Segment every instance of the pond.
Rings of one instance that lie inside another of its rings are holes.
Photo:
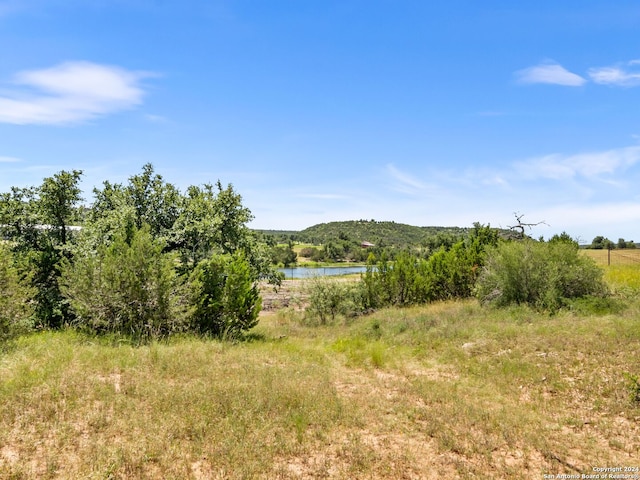
[[[285,274],[285,279],[291,279],[298,278],[296,279],[310,278],[318,276],[326,276],[343,275],[360,273],[364,273],[366,270],[366,266],[340,266],[336,267],[319,267],[315,268],[309,267],[300,267],[280,268],[277,270]]]

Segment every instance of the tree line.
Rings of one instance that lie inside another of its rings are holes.
[[[635,249],[637,246],[633,240],[627,241],[623,238],[619,238],[617,242],[614,242],[607,238],[602,236],[595,236],[592,242],[587,248],[596,249],[603,249],[607,250],[616,249]]]
[[[602,270],[588,257],[580,254],[578,243],[565,233],[554,236],[546,242],[525,236],[519,239],[503,238],[499,230],[477,223],[467,236],[450,245],[444,243],[436,250],[422,255],[410,250],[401,251],[392,262],[384,253],[379,258],[371,253],[361,283],[338,282],[330,279],[317,279],[312,282],[309,292],[310,305],[306,313],[309,318],[325,324],[339,315],[350,316],[389,306],[401,307],[429,303],[435,301],[476,297],[481,303],[498,307],[521,304],[552,313],[582,301],[604,309],[612,307]]]
[[[282,238],[277,235],[260,231],[269,247],[273,264],[286,267],[297,262],[299,256],[314,262],[356,262],[365,263],[371,254],[377,257],[385,256],[388,260],[393,261],[399,255],[408,250],[421,257],[426,258],[443,247],[450,248],[455,244],[466,239],[475,230],[466,228],[424,227],[412,227],[404,224],[403,228],[417,229],[421,234],[419,243],[410,243],[406,237],[399,244],[393,243],[389,244],[384,242],[376,243],[360,240],[364,238],[378,238],[374,235],[364,236],[355,232],[348,228],[344,230],[338,228],[330,233],[336,237],[323,236],[324,243],[306,246],[297,253],[293,250],[294,240],[300,237],[296,235]],[[336,227],[354,224],[359,222],[333,222],[328,224],[321,224]],[[376,222],[381,225],[403,225],[390,222]],[[432,228],[427,235],[423,232],[423,228]],[[495,229],[498,234],[503,234],[501,230]],[[283,242],[278,245],[277,238]]]
[[[177,332],[190,331],[214,335],[237,335],[255,325],[261,305],[256,282],[261,279],[277,284],[281,278],[271,264],[267,245],[246,226],[253,216],[231,184],[225,187],[218,181],[215,185],[191,186],[184,193],[155,173],[152,164],[147,164],[125,184],[105,182],[93,190],[94,200],[90,207],[83,206],[80,186],[81,170],[63,171],[44,179],[40,186],[16,188],[0,195],[0,288],[4,293],[0,302],[0,337],[28,328],[57,328],[71,326],[96,332],[124,333],[140,339],[156,338]],[[82,223],[81,230],[71,227]]]
[[[93,191],[93,204],[84,207],[79,186],[82,171],[63,171],[44,179],[39,187],[15,188],[0,195],[0,326],[0,341],[31,329],[73,327],[91,332],[125,334],[141,341],[186,332],[223,337],[236,337],[257,324],[261,303],[257,282],[262,279],[278,285],[282,277],[273,266],[273,244],[269,246],[262,235],[246,227],[253,216],[231,184],[191,186],[183,192],[154,172],[153,165],[147,164],[124,184],[105,182]],[[464,237],[444,230],[419,247],[390,250],[384,248],[362,249],[367,255],[367,269],[360,282],[316,281],[310,293],[307,314],[324,322],[340,314],[358,314],[389,306],[405,306],[475,296],[484,303],[497,305],[526,304],[552,312],[569,305],[572,299],[585,297],[604,298],[607,292],[602,273],[592,260],[578,253],[578,244],[563,232],[546,242],[528,237],[504,239],[500,230],[476,223]],[[323,246],[326,254],[333,249],[342,257],[358,244],[344,232]]]
[[[279,243],[286,243],[292,241],[317,245],[323,245],[331,241],[335,241],[344,236],[355,241],[359,244],[364,241],[370,242],[380,247],[393,246],[399,248],[404,248],[421,245],[432,237],[440,234],[458,237],[466,236],[469,232],[470,228],[454,227],[419,227],[391,221],[362,220],[340,221],[318,224],[299,231],[262,230],[261,233],[268,237],[274,238]]]

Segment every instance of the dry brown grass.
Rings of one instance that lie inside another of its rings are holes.
[[[551,318],[523,308],[484,310],[473,301],[442,303],[414,309],[391,309],[333,325],[312,327],[300,322],[300,314],[290,309],[264,316],[251,341],[234,344],[187,338],[137,348],[114,339],[93,339],[69,332],[38,334],[21,339],[13,349],[0,357],[0,478],[178,478],[211,479],[243,478],[316,479],[542,478],[543,474],[593,473],[593,466],[640,466],[640,406],[630,399],[626,373],[640,374],[640,304],[632,300],[623,313],[593,316],[565,312]]]
[[[598,250],[588,249],[584,249],[579,251],[588,256],[599,264],[604,266],[609,264],[614,266],[621,265],[634,265],[640,267],[640,249],[616,249],[609,251],[604,249]]]

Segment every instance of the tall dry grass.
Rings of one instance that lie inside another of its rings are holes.
[[[589,303],[550,317],[520,306],[501,310],[483,308],[474,301],[446,302],[417,308],[389,309],[354,319],[341,318],[330,325],[309,325],[295,309],[264,316],[248,342],[228,343],[186,337],[136,348],[119,337],[93,338],[71,332],[41,333],[22,338],[0,358],[0,478],[345,478],[542,478],[542,474],[590,474],[595,466],[640,466],[640,405],[632,399],[629,375],[640,374],[640,304],[634,295],[620,296],[621,309],[591,309]],[[623,273],[609,271],[610,282],[634,285]]]

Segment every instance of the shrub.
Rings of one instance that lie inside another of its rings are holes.
[[[68,299],[75,314],[77,325],[98,333],[112,332],[131,335],[141,339],[158,338],[184,329],[186,320],[186,308],[182,287],[175,271],[176,256],[163,253],[164,242],[153,239],[148,226],[134,232],[128,244],[125,234],[118,235],[110,245],[99,247],[97,252],[76,256],[75,263],[65,262],[61,280],[63,292]]]
[[[481,301],[501,306],[512,304],[527,304],[539,309],[554,311],[566,305],[568,299],[591,296],[604,296],[607,292],[602,270],[589,258],[579,254],[577,245],[567,242],[552,242],[548,243],[527,240],[520,242],[505,242],[489,250],[485,265],[476,285],[476,294]]]
[[[625,377],[627,381],[627,387],[630,400],[635,404],[640,404],[640,376],[627,373],[625,373]]]
[[[275,265],[281,265],[286,268],[293,264],[297,263],[297,254],[293,251],[292,244],[285,246],[277,246],[271,247],[270,253],[271,263]]]
[[[300,250],[299,255],[302,257],[307,258],[311,258],[314,254],[314,253],[318,252],[318,249],[314,247],[305,247]]]
[[[590,295],[567,300],[567,308],[581,315],[598,315],[600,316],[612,314],[619,314],[625,309],[626,305],[621,299],[610,296],[606,297]]]
[[[447,251],[443,246],[426,260],[406,251],[398,253],[393,263],[388,262],[384,254],[376,264],[374,256],[369,257],[367,270],[363,277],[365,293],[365,306],[370,309],[388,305],[402,306],[427,303],[431,301],[455,298],[464,298],[472,295],[479,268],[484,259],[484,244],[473,237],[470,241],[458,241]]]
[[[309,305],[305,311],[305,316],[309,319],[317,320],[320,324],[326,324],[334,321],[339,316],[351,316],[360,313],[363,309],[363,295],[360,283],[355,283],[321,277],[316,277],[308,281],[307,289]]]
[[[33,297],[35,293],[34,289],[28,286],[28,279],[21,278],[13,263],[12,253],[6,244],[0,241],[0,293],[0,337],[0,345],[4,342],[20,333],[28,330],[32,327],[31,316],[33,313]]]
[[[191,317],[194,328],[201,333],[210,334],[215,336],[236,337],[242,332],[255,326],[258,322],[258,317],[261,307],[261,300],[255,279],[249,264],[242,253],[238,252],[231,255],[215,255],[208,259],[200,262],[190,276],[190,300],[192,307]]]

